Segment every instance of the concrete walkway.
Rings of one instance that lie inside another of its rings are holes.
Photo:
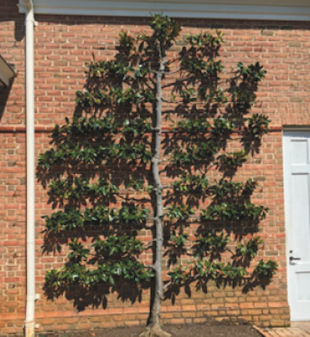
[[[264,328],[259,329],[259,332],[264,335],[262,336],[269,337],[310,337],[310,322],[292,322],[290,327],[286,328]]]

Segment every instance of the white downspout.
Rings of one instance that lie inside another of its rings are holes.
[[[35,311],[35,227],[35,159],[34,122],[34,23],[34,13],[32,0],[24,0],[25,10],[26,52],[25,65],[26,81],[26,150],[27,190],[27,207],[26,228],[27,236],[26,253],[27,259],[26,263],[27,273],[27,288],[25,328],[25,337],[34,337],[35,323],[34,315]]]

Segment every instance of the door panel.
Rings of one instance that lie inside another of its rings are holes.
[[[283,142],[284,166],[285,215],[286,219],[287,243],[288,288],[288,294],[292,320],[310,320],[310,204],[309,206],[310,198],[310,132],[285,132]]]

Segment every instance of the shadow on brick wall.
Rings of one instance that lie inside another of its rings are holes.
[[[5,110],[6,105],[9,95],[13,82],[12,80],[9,86],[0,87],[0,122],[1,120]]]

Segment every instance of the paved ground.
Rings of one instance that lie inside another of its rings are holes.
[[[269,328],[259,329],[260,332],[266,337],[310,337],[310,322],[291,322],[291,327],[287,328]]]

